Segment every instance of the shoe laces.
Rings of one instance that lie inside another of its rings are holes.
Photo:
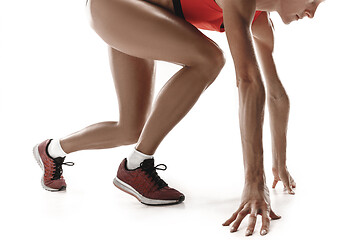
[[[144,171],[158,187],[158,189],[164,188],[165,187],[169,185],[159,177],[156,171],[156,170],[160,170],[165,171],[167,168],[168,167],[164,164],[159,164],[155,166],[154,165],[154,159],[146,159],[140,164],[140,168]]]
[[[59,158],[54,158],[54,163],[55,165],[53,175],[52,181],[53,180],[61,179],[60,178],[63,172],[62,165],[71,166],[75,165],[74,164],[73,162],[64,162],[65,157],[57,157]]]

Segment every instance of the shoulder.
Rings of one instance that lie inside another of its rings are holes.
[[[219,5],[223,12],[223,16],[232,16],[227,18],[233,19],[236,18],[243,20],[249,26],[250,26],[252,19],[254,12],[255,14],[256,8],[256,2],[253,0],[211,0],[209,1],[213,1]]]
[[[254,22],[251,29],[252,31],[253,36],[255,39],[263,44],[268,45],[268,47],[273,48],[274,42],[274,35],[273,33],[274,29],[273,24],[267,12],[262,12]]]
[[[226,3],[230,3],[228,2],[235,3],[235,5],[238,1],[238,3],[242,2],[251,1],[253,0],[212,0],[210,1],[215,1],[216,4],[217,2],[217,6],[218,4],[220,8],[224,9],[225,2]]]
[[[223,9],[223,1],[225,0],[212,0],[210,1],[215,1],[216,4],[222,9]]]

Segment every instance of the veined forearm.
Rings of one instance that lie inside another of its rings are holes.
[[[252,181],[263,177],[263,155],[262,134],[264,115],[265,93],[264,87],[260,79],[257,81],[243,80],[239,81],[238,87],[239,95],[239,113],[240,129],[242,142],[245,176],[246,181]]]
[[[283,93],[278,95],[278,97],[268,96],[268,106],[270,118],[270,126],[272,138],[272,143],[273,165],[275,167],[277,167],[277,164],[285,164],[286,160],[286,138],[290,106],[289,103],[289,98],[284,90]]]

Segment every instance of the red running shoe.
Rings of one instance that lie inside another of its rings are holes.
[[[41,182],[44,189],[50,191],[61,191],[66,189],[66,184],[65,180],[62,175],[63,170],[62,169],[62,165],[73,166],[75,164],[71,162],[64,162],[65,157],[52,158],[48,153],[48,146],[52,139],[48,139],[41,143],[36,145],[33,149],[33,153],[36,160],[43,171],[43,175],[41,179]]]
[[[139,167],[133,170],[129,170],[126,165],[127,159],[125,158],[121,163],[118,169],[117,175],[113,182],[116,187],[131,195],[135,197],[142,203],[148,205],[166,205],[177,204],[183,202],[185,198],[183,194],[176,190],[172,188],[168,187],[168,184],[158,176],[156,170],[166,170],[166,165],[160,164],[154,167],[154,159],[147,159],[142,162]],[[165,168],[158,168],[162,166]]]

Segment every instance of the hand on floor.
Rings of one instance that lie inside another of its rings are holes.
[[[290,195],[291,194],[295,194],[295,193],[292,188],[296,188],[296,184],[294,180],[288,171],[287,167],[285,166],[286,167],[275,168],[273,167],[272,171],[274,176],[274,180],[272,186],[272,188],[275,188],[278,182],[281,181],[283,182],[284,187]]]
[[[269,191],[265,182],[257,184],[245,184],[245,187],[243,191],[242,200],[240,206],[236,212],[222,225],[224,226],[228,226],[233,222],[230,232],[236,232],[240,225],[242,221],[246,216],[250,213],[248,226],[245,235],[248,236],[252,235],[254,230],[258,214],[262,215],[262,226],[260,232],[261,235],[265,235],[269,232],[270,220],[275,220],[281,217],[277,215],[271,210],[270,204]]]

